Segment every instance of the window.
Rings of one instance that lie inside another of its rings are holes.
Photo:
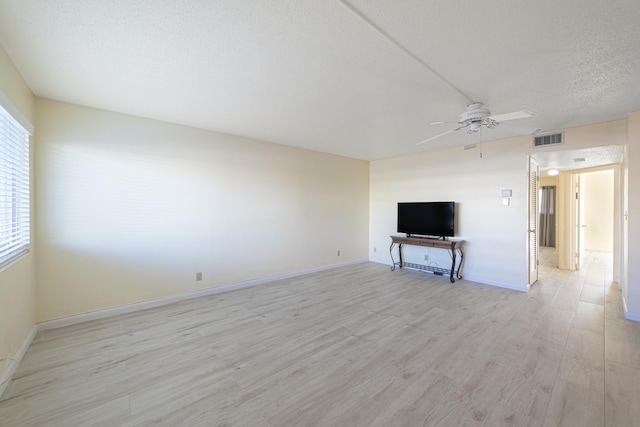
[[[6,109],[16,110],[7,105],[6,101],[0,104],[0,270],[20,256],[28,252],[30,243],[30,227],[29,138],[30,132],[13,117]],[[31,125],[26,126],[31,130]]]

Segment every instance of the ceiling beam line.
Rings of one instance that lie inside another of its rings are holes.
[[[398,48],[425,68],[435,76],[446,84],[464,98],[466,99],[469,104],[476,102],[475,101],[443,76],[436,71],[428,64],[423,60],[405,47],[367,17],[361,12],[345,0],[338,0],[341,4],[349,10],[361,20],[367,24],[378,33]]]

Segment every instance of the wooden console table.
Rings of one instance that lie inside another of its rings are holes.
[[[432,272],[439,275],[449,275],[451,283],[455,283],[454,275],[459,279],[461,278],[460,271],[464,256],[462,248],[463,240],[445,240],[429,238],[396,236],[390,236],[392,240],[390,248],[390,252],[392,263],[391,270],[394,271],[397,266],[401,268],[405,266]],[[451,268],[449,269],[419,264],[411,264],[403,262],[402,247],[403,244],[444,249],[448,251],[452,260]],[[397,244],[398,246],[399,262],[394,261],[392,249]],[[456,254],[459,254],[459,261],[456,269]]]

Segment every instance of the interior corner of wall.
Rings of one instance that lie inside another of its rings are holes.
[[[34,325],[29,334],[25,338],[20,346],[15,353],[6,358],[10,363],[0,366],[0,397],[1,397],[10,380],[13,376],[18,366],[32,342],[38,330],[37,325]]]

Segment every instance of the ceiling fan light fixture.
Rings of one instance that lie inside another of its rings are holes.
[[[492,129],[496,127],[499,123],[496,121],[490,118],[485,118],[482,122],[488,129]]]

